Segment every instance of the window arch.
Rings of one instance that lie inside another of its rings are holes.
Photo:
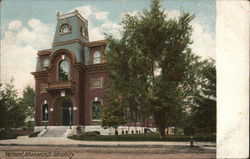
[[[59,64],[59,81],[68,81],[69,80],[70,66],[69,62],[65,60],[62,60]]]
[[[101,105],[101,102],[99,101],[93,101],[92,104],[92,120],[100,120]]]
[[[94,64],[99,63],[101,62],[101,58],[100,53],[99,51],[96,51],[93,56],[93,62]]]
[[[42,121],[48,121],[48,104],[44,104],[42,107]]]

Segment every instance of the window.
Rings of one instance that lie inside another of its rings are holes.
[[[93,62],[94,64],[102,62],[101,61],[100,52],[98,51],[97,50],[94,54],[93,58]]]
[[[48,104],[44,104],[42,108],[42,121],[48,121]]]
[[[81,32],[82,36],[87,37],[88,36],[87,27],[83,26],[81,28]]]
[[[100,120],[100,116],[101,108],[100,110],[101,102],[99,101],[95,101],[93,102],[92,103],[92,120]]]
[[[69,62],[68,62],[65,60],[64,60],[60,62],[59,67],[59,81],[68,81],[69,79],[69,68],[70,70]]]
[[[48,59],[44,59],[43,63],[43,67],[48,67],[49,65],[49,60]]]
[[[62,34],[66,34],[71,32],[71,28],[68,24],[64,24],[61,26],[60,33]]]

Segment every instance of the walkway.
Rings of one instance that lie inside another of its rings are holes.
[[[71,147],[155,147],[176,146],[189,146],[190,142],[155,142],[147,141],[143,142],[139,141],[137,142],[111,141],[106,142],[104,141],[82,141],[69,139],[65,137],[36,137],[30,138],[27,136],[21,136],[16,139],[2,140],[0,140],[0,146],[14,145],[33,146],[50,146]],[[212,142],[194,142],[194,146],[209,147],[214,148],[216,147],[216,143]]]

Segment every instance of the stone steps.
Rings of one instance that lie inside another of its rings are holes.
[[[47,132],[46,132],[41,136],[44,137],[63,137],[63,136],[67,130],[68,129],[70,128],[68,127],[55,127],[51,128],[48,128]]]

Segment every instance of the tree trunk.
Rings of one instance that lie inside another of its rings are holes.
[[[165,136],[165,124],[163,124],[161,123],[159,127],[160,134],[160,138],[163,139]]]

